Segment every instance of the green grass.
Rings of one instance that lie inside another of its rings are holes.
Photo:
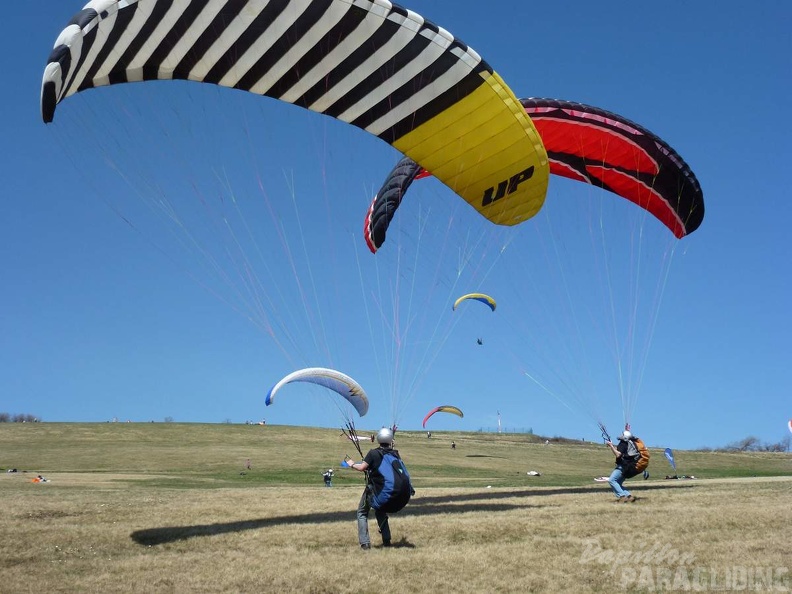
[[[224,424],[126,423],[75,424],[64,423],[0,424],[0,467],[45,474],[60,473],[108,473],[128,475],[127,481],[141,481],[148,487],[218,488],[270,485],[313,485],[321,483],[321,469],[337,467],[345,454],[360,457],[338,429]],[[609,473],[614,460],[603,444],[561,441],[545,446],[543,438],[522,434],[435,432],[430,440],[421,432],[398,432],[396,445],[405,459],[417,486],[448,487],[488,485],[506,487],[530,485],[561,486],[588,484],[593,477]],[[792,472],[792,455],[781,453],[740,453],[675,451],[679,473],[704,478],[730,478],[786,475]],[[672,472],[660,449],[651,449],[650,482]],[[360,478],[344,470],[338,471],[336,482],[356,481]],[[529,470],[541,472],[542,477],[526,477]],[[457,443],[457,450],[450,450],[451,439]],[[246,459],[251,459],[251,470],[245,468]],[[364,443],[364,452],[372,444]]]

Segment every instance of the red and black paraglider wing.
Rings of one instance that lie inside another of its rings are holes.
[[[704,213],[703,194],[696,176],[682,158],[663,140],[645,128],[621,116],[592,106],[561,100],[538,98],[520,99],[539,132],[548,154],[551,173],[595,185],[625,198],[651,213],[680,238],[696,230],[702,222]]]
[[[598,108],[574,102],[553,99],[529,98],[520,100],[538,132],[548,155],[551,174],[591,184],[623,197],[649,212],[671,230],[678,239],[695,231],[701,224],[704,214],[703,194],[696,176],[680,155],[663,140],[647,129],[617,114]],[[373,253],[384,243],[387,229],[412,181],[430,174],[410,158],[403,158],[393,169],[372,202],[367,214],[364,228],[367,245]]]

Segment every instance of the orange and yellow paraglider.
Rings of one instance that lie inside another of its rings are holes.
[[[439,406],[429,411],[423,420],[422,426],[425,428],[427,421],[431,417],[436,413],[441,412],[451,413],[460,417],[464,416],[463,412],[458,408],[454,406],[448,405],[442,405],[444,406]]]

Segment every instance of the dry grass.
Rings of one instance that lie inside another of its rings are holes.
[[[82,476],[82,487],[54,475],[51,483],[35,485],[18,476],[0,480],[4,511],[0,525],[0,566],[3,576],[3,592],[47,591],[66,592],[346,592],[373,591],[372,584],[385,583],[395,592],[553,592],[610,591],[625,578],[623,567],[596,550],[616,552],[673,551],[693,557],[686,567],[789,567],[792,547],[782,531],[792,523],[792,480],[783,478],[704,481],[693,484],[654,485],[653,489],[635,489],[645,497],[634,504],[615,505],[601,487],[510,489],[423,489],[405,511],[391,519],[396,547],[362,552],[357,547],[353,512],[360,488],[260,487],[245,489],[153,489],[107,484],[107,476],[94,484]],[[677,565],[669,559],[650,560],[652,571]]]
[[[145,463],[131,456],[114,471],[112,448],[93,454],[102,472],[89,472],[90,453],[71,461],[72,472],[46,471],[50,483],[32,484],[29,473],[0,475],[0,592],[369,592],[385,590],[389,592],[579,592],[648,591],[670,585],[681,567],[689,578],[697,568],[706,571],[705,586],[722,586],[727,572],[733,580],[735,568],[792,568],[792,545],[784,533],[792,523],[792,477],[635,482],[633,491],[642,498],[634,504],[614,505],[606,487],[594,483],[578,469],[578,485],[541,486],[524,477],[520,486],[486,488],[486,474],[503,483],[510,479],[514,445],[477,443],[474,457],[465,456],[466,440],[462,435],[462,455],[450,461],[440,474],[462,476],[467,486],[437,486],[432,474],[438,459],[434,444],[402,438],[400,446],[419,469],[417,496],[405,510],[391,519],[395,548],[381,549],[374,533],[374,549],[366,553],[357,547],[354,514],[361,487],[358,479],[337,480],[335,489],[323,489],[317,469],[310,468],[311,485],[268,484],[265,480],[240,484],[239,473],[203,469],[225,456],[188,443],[202,441],[193,434],[180,442],[181,454],[162,451],[156,437],[134,447]],[[44,441],[29,444],[29,449],[45,451],[54,465],[84,449],[73,436],[64,435],[63,460]],[[560,467],[574,468],[579,457],[595,456],[605,471],[610,458],[599,450],[577,450],[566,456],[554,451]],[[332,457],[344,451],[331,430],[316,430],[319,443],[335,444]],[[231,439],[227,450],[245,457],[244,444]],[[15,451],[17,441],[4,434],[3,452]],[[272,440],[270,455],[293,446]],[[777,587],[784,574],[771,575]],[[287,468],[272,468],[275,474],[288,472]],[[284,430],[283,440],[298,430]],[[297,465],[297,451],[287,461]],[[492,467],[505,464],[509,472]],[[792,588],[787,572],[785,586]]]

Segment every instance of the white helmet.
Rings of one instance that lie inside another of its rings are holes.
[[[377,436],[377,442],[381,445],[387,445],[392,446],[394,437],[392,429],[384,428],[384,427],[378,431]]]
[[[622,441],[626,441],[630,440],[633,436],[631,432],[627,430],[625,430],[619,438]]]

